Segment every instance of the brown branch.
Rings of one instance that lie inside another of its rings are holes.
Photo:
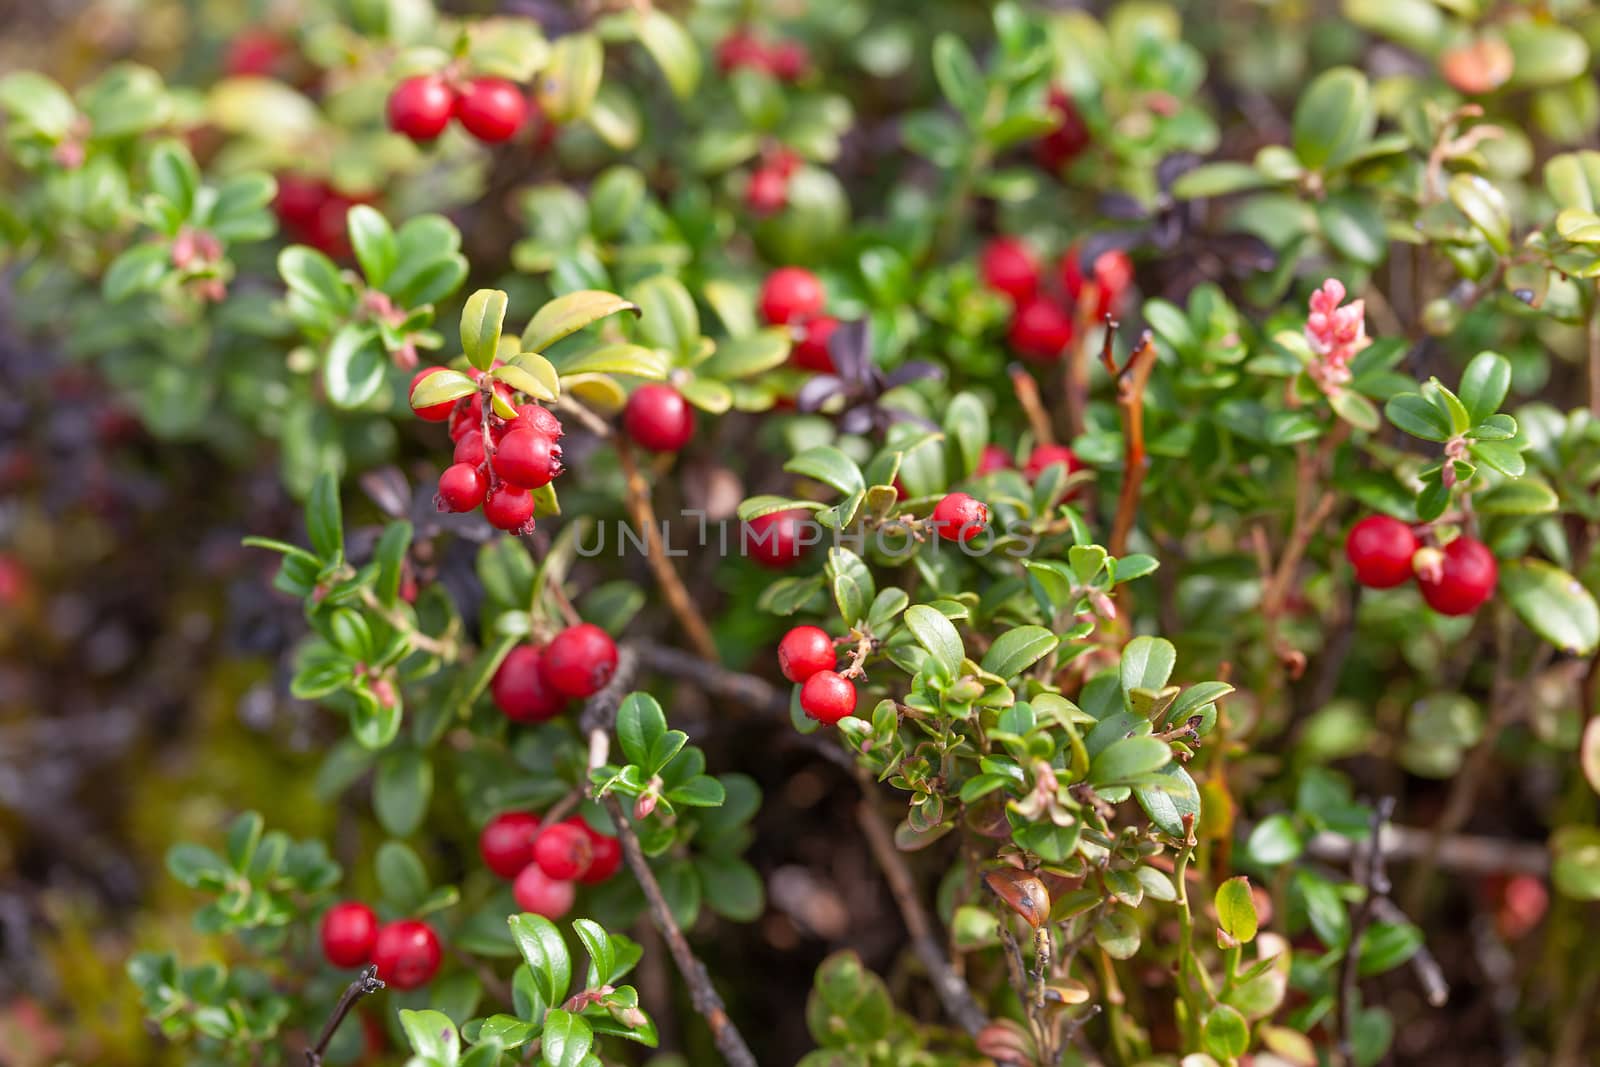
[[[1482,835],[1450,834],[1440,838],[1434,859],[1437,866],[1455,873],[1473,875],[1523,874],[1543,878],[1549,875],[1549,851],[1541,844]],[[1382,843],[1386,861],[1404,863],[1420,859],[1433,847],[1434,830],[1390,824],[1383,832]],[[1330,832],[1321,832],[1307,842],[1307,853],[1318,859],[1335,863],[1348,862],[1357,848],[1347,837]]]
[[[650,496],[649,487],[639,470],[630,445],[622,436],[616,436],[614,444],[625,480],[627,503],[634,522],[644,535],[649,563],[661,590],[696,651],[704,659],[715,663],[719,658],[709,627],[665,552]]]
[[[385,988],[385,983],[377,977],[377,966],[369,964],[344,990],[332,1013],[323,1028],[315,1045],[305,1051],[306,1067],[321,1067],[324,1055],[333,1036],[353,1007],[362,998]]]
[[[1147,329],[1141,337],[1138,346],[1117,376],[1117,403],[1122,413],[1124,437],[1124,470],[1117,509],[1107,549],[1114,558],[1125,554],[1128,538],[1134,524],[1146,468],[1146,453],[1143,425],[1144,392],[1157,357],[1152,335]]]
[[[1018,403],[1022,408],[1038,446],[1054,444],[1054,437],[1049,416],[1043,405],[1037,383],[1030,373],[1019,364],[1013,364],[1007,369]]]
[[[1383,825],[1393,813],[1395,802],[1393,797],[1384,797],[1374,806],[1370,826],[1370,842],[1359,876],[1365,886],[1365,896],[1356,908],[1340,970],[1339,1013],[1337,1023],[1337,1054],[1339,1064],[1354,1063],[1352,1044],[1355,1022],[1361,940],[1374,915],[1379,900],[1386,897],[1391,887],[1386,871],[1381,838]]]

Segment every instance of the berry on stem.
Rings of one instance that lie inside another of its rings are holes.
[[[997,237],[986,243],[980,256],[979,267],[985,285],[991,290],[1004,294],[1017,303],[1029,300],[1036,294],[1039,280],[1039,267],[1033,252],[1025,242],[1015,237]]]
[[[759,299],[760,311],[765,321],[773,325],[783,325],[802,322],[820,314],[824,308],[826,297],[820,280],[811,272],[799,267],[784,267],[772,272],[764,282]]]
[[[526,403],[517,406],[518,417],[511,425],[517,429],[527,429],[541,434],[556,441],[564,435],[564,428],[555,414],[540,404]]]
[[[666,384],[650,383],[640,387],[630,396],[623,414],[623,425],[632,440],[642,447],[655,452],[677,452],[685,446],[693,435],[696,419],[694,410],[677,390]]]
[[[978,463],[974,471],[974,476],[982,476],[1000,470],[1009,469],[1014,466],[1011,455],[998,445],[992,444],[986,444],[983,449]]]
[[[435,932],[425,923],[414,920],[402,920],[385,925],[378,931],[370,960],[377,966],[379,979],[399,990],[413,989],[428,983],[437,972],[441,959],[441,947]]]
[[[420,419],[430,422],[440,422],[450,419],[456,406],[456,400],[448,400],[418,408],[413,402],[413,409]],[[418,387],[425,379],[445,369],[437,366],[431,366],[419,370],[413,377],[408,390],[408,397],[414,395]]]
[[[501,143],[512,138],[526,119],[528,108],[527,101],[519,87],[510,81],[498,78],[478,78],[465,88],[455,102],[455,116],[465,129],[479,140],[486,143]]]
[[[1049,105],[1057,123],[1056,128],[1044,135],[1035,145],[1036,157],[1046,169],[1056,173],[1083,152],[1091,142],[1091,133],[1072,97],[1063,89],[1057,87],[1050,90]]]
[[[334,905],[324,915],[320,929],[320,937],[323,954],[331,965],[343,968],[355,967],[366,963],[371,956],[378,931],[378,920],[372,909],[360,902],[348,901]]]
[[[546,828],[538,836],[533,845],[533,859],[546,876],[557,881],[572,881],[586,874],[593,861],[593,847],[591,839],[584,829],[564,822]]]
[[[459,513],[472,511],[484,503],[487,490],[487,480],[479,466],[475,463],[457,462],[446,468],[439,478],[437,498],[442,510]]]
[[[989,519],[989,510],[986,504],[964,493],[956,492],[946,495],[936,506],[932,514],[932,520],[939,537],[947,541],[969,542],[987,527]]]
[[[829,347],[830,340],[840,324],[838,319],[825,315],[819,315],[803,326],[793,348],[792,357],[794,364],[804,369],[831,374],[837,372]]]
[[[1377,589],[1386,589],[1400,585],[1413,577],[1412,561],[1419,547],[1419,542],[1409,525],[1386,515],[1371,515],[1357,522],[1350,530],[1345,545],[1346,556],[1354,568],[1357,581],[1364,586]]]
[[[1419,551],[1414,559],[1417,581],[1424,599],[1435,611],[1445,615],[1458,616],[1472,613],[1491,597],[1497,585],[1498,565],[1491,551],[1481,542],[1462,534],[1439,551],[1437,560],[1427,558],[1430,554],[1427,550]]]
[[[832,725],[853,714],[858,696],[852,682],[834,670],[823,670],[811,675],[802,686],[800,701],[802,709],[808,717],[825,724]]]
[[[483,505],[484,517],[495,528],[508,532],[523,533],[531,530],[535,505],[532,495],[527,490],[501,482],[489,490]]]
[[[1070,249],[1062,258],[1060,266],[1062,286],[1075,302],[1081,300],[1088,285],[1092,282],[1096,301],[1091,317],[1096,321],[1101,321],[1109,314],[1116,314],[1133,283],[1133,265],[1126,253],[1118,249],[1105,251],[1096,257],[1086,278],[1080,255],[1076,249]]]
[[[787,204],[788,186],[788,176],[776,168],[764,166],[752,171],[745,190],[745,204],[756,215],[768,215],[780,210]]]
[[[498,814],[485,825],[479,836],[479,852],[487,868],[502,879],[512,879],[533,860],[533,846],[541,824],[540,818],[533,813],[515,811]]]
[[[599,626],[589,623],[581,623],[564,630],[552,639],[544,651],[539,666],[541,676],[551,688],[567,697],[581,699],[589,697],[603,688],[610,679],[618,663],[618,651],[612,638]]]
[[[793,628],[781,639],[778,650],[778,660],[782,674],[791,682],[802,683],[820,671],[833,670],[836,663],[836,654],[834,642],[827,632],[816,626],[806,625]]]
[[[561,471],[561,448],[549,437],[532,429],[512,429],[500,441],[493,459],[494,472],[507,482],[522,489],[532,489],[544,487]]]
[[[524,911],[542,916],[553,921],[562,918],[571,909],[575,895],[575,887],[571,881],[560,881],[549,878],[536,863],[529,863],[517,876],[513,885],[513,896],[518,906]]]
[[[789,509],[760,516],[750,520],[743,527],[742,546],[746,554],[765,567],[778,570],[786,569],[800,560],[806,547],[801,540],[808,514],[802,509]]]
[[[1035,362],[1048,363],[1057,359],[1073,339],[1074,325],[1072,318],[1053,302],[1042,297],[1035,297],[1018,305],[1011,320],[1008,336],[1011,345],[1022,357]]]
[[[490,683],[491,697],[498,708],[512,721],[522,723],[536,723],[546,721],[561,713],[565,706],[565,698],[545,681],[541,668],[544,653],[534,645],[524,644],[512,649],[501,663]]]
[[[392,130],[419,142],[426,142],[437,138],[445,129],[457,104],[455,95],[443,78],[437,75],[426,75],[408,78],[397,84],[390,94],[387,104],[388,121]]]
[[[593,830],[580,816],[574,816],[567,821],[581,828],[590,838],[592,857],[588,870],[577,879],[584,885],[595,885],[605,882],[617,873],[624,861],[619,840]]]
[[[477,467],[484,463],[487,457],[481,430],[472,430],[465,433],[456,441],[453,453],[454,462],[458,464],[466,464]]]
[[[1035,480],[1047,469],[1054,464],[1061,463],[1066,465],[1066,473],[1070,475],[1085,468],[1083,464],[1068,446],[1050,444],[1036,446],[1030,454],[1023,471],[1026,478],[1031,482]]]

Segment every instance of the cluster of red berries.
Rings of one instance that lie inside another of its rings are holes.
[[[853,714],[856,708],[857,694],[853,682],[836,671],[836,653],[834,640],[820,627],[806,625],[793,628],[782,639],[777,653],[781,673],[792,682],[801,685],[800,704],[807,717],[831,726]]]
[[[1481,542],[1462,534],[1441,549],[1422,546],[1410,525],[1388,516],[1373,515],[1356,522],[1348,535],[1344,549],[1361,585],[1378,589],[1393,588],[1414,577],[1425,602],[1440,614],[1456,616],[1473,613],[1492,596],[1497,584],[1498,566],[1493,553]]]
[[[631,439],[641,447],[654,452],[675,453],[681,450],[693,436],[696,420],[695,410],[682,395],[669,384],[651,383],[639,387],[630,395],[622,416],[623,426]]]
[[[746,26],[730,34],[719,43],[716,53],[719,70],[725,74],[741,68],[762,71],[781,81],[792,83],[803,77],[810,65],[810,56],[804,45],[797,41],[785,39],[772,43],[766,41]]]
[[[347,217],[350,209],[359,203],[369,202],[371,198],[352,196],[339,192],[324,180],[290,173],[277,175],[277,192],[273,206],[283,230],[296,242],[308,245],[334,258],[348,258],[351,253],[347,227]]]
[[[570,911],[576,892],[576,884],[597,885],[614,876],[622,865],[622,850],[616,839],[593,830],[579,815],[545,826],[535,813],[509,812],[498,815],[486,824],[479,837],[479,851],[486,866],[497,876],[512,881],[513,896],[521,909],[555,921]]]
[[[771,273],[764,282],[759,297],[759,310],[767,324],[791,327],[795,340],[791,358],[794,364],[804,369],[827,373],[837,372],[828,348],[831,337],[840,324],[838,319],[825,314],[826,295],[821,282],[812,272],[799,267],[783,267]]]
[[[761,162],[750,175],[745,190],[745,203],[752,213],[758,216],[771,215],[787,206],[789,181],[800,164],[799,157],[787,149],[779,148],[763,155]]]
[[[1056,464],[1064,464],[1068,476],[1086,468],[1069,446],[1050,444],[1043,444],[1033,447],[1023,468],[1023,474],[1030,483],[1036,480],[1046,469]],[[990,443],[984,448],[973,476],[981,476],[1000,470],[1014,467],[1012,457],[1003,448]]]
[[[335,967],[350,968],[372,963],[376,965],[378,978],[397,989],[408,990],[422,986],[432,979],[440,965],[442,952],[438,937],[426,923],[416,920],[400,920],[380,926],[376,914],[366,904],[350,901],[335,905],[325,913],[319,932],[324,957]]]
[[[560,438],[565,431],[556,416],[538,403],[525,403],[516,407],[516,417],[507,420],[494,411],[485,388],[470,396],[419,407],[412,405],[417,415],[428,422],[449,422],[449,434],[455,444],[452,463],[440,476],[436,501],[441,511],[463,513],[482,506],[486,520],[498,529],[516,533],[532,532],[535,502],[531,491],[549,484],[562,471]],[[412,395],[423,381],[444,367],[426,367],[414,376],[409,389]],[[498,381],[492,386],[508,403],[512,394]],[[474,368],[465,372],[483,385],[484,373]]]
[[[600,627],[588,622],[565,628],[542,647],[530,644],[519,645],[508,653],[491,680],[490,690],[493,701],[510,720],[521,723],[537,723],[549,720],[564,711],[568,700],[588,698],[598,692],[609,682],[618,662],[618,650],[610,636]]]
[[[1077,249],[1068,249],[1058,264],[1054,287],[1042,285],[1042,270],[1034,252],[1022,239],[1002,236],[988,241],[980,256],[980,272],[986,287],[1009,298],[1015,306],[1007,335],[1011,346],[1026,359],[1043,363],[1054,362],[1074,339],[1077,326],[1075,312],[1081,312],[1085,320],[1098,322],[1119,309],[1133,283],[1133,267],[1126,253],[1108,249],[1085,266]]]
[[[528,99],[516,84],[502,78],[482,77],[459,83],[437,73],[404,79],[392,91],[386,104],[390,128],[418,142],[430,142],[443,133],[453,117],[471,134],[484,143],[498,144],[510,140],[524,124],[529,111]]]

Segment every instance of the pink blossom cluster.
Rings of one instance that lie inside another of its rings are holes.
[[[1348,366],[1350,359],[1370,343],[1365,331],[1363,300],[1358,299],[1345,306],[1339,306],[1347,294],[1343,284],[1329,277],[1310,299],[1310,311],[1305,330],[1306,338],[1319,358],[1307,371],[1324,391],[1331,394],[1348,382],[1351,376]]]

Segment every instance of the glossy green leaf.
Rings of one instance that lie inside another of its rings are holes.
[[[1508,600],[1526,624],[1543,638],[1568,655],[1588,656],[1600,643],[1600,610],[1592,593],[1570,574],[1550,563],[1535,558],[1504,562],[1500,570],[1500,586]]]

